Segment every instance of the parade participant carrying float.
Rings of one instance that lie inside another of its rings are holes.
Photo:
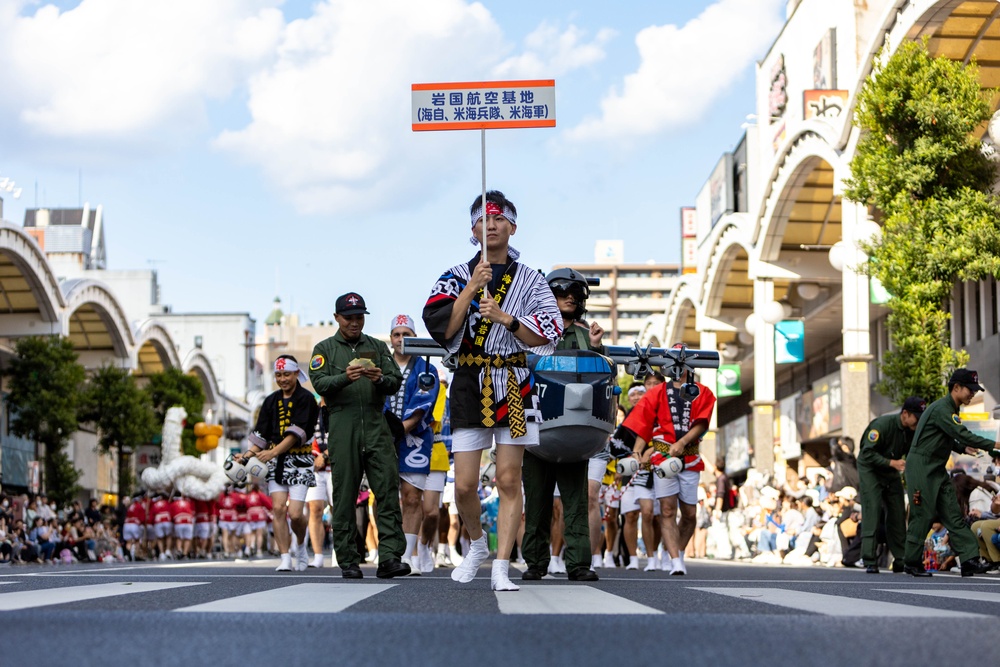
[[[553,462],[579,461],[588,459],[602,450],[614,429],[619,389],[616,382],[618,365],[624,366],[627,373],[641,379],[652,373],[654,367],[662,367],[665,374],[683,381],[680,390],[681,396],[689,400],[696,399],[700,391],[693,378],[694,370],[719,368],[720,356],[717,351],[692,349],[685,346],[670,349],[648,346],[643,348],[637,343],[632,346],[606,346],[606,356],[586,350],[563,350],[546,356],[528,355],[527,366],[532,372],[530,381],[537,386],[539,406],[543,421],[539,433],[540,444],[531,448],[532,454]],[[404,353],[410,355],[444,357],[442,364],[449,369],[457,366],[457,359],[431,339],[407,338],[404,342]],[[676,465],[667,463],[669,456],[655,461],[657,475],[677,474]]]
[[[221,494],[226,484],[226,473],[217,464],[187,455],[181,455],[181,440],[186,412],[183,407],[177,406],[168,409],[162,430],[162,460],[160,466],[143,470],[141,477],[144,486],[151,491],[166,494],[172,489],[186,497],[207,501],[213,500]]]

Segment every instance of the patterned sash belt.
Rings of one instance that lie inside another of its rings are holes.
[[[493,369],[507,368],[506,395],[511,436],[515,438],[527,435],[527,425],[522,398],[516,375],[512,369],[516,367],[526,367],[527,358],[524,351],[510,356],[478,354],[460,354],[458,358],[459,366],[471,366],[485,369],[482,387],[482,425],[488,428],[496,426],[494,392],[492,374]]]
[[[700,441],[695,442],[686,446],[683,451],[683,456],[695,456],[700,455]],[[665,454],[669,454],[670,444],[660,440],[653,440],[653,446],[656,451]]]

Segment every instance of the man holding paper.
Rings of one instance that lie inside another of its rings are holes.
[[[384,342],[362,333],[367,312],[364,299],[356,293],[347,293],[337,299],[335,316],[339,332],[315,345],[309,368],[309,376],[315,391],[323,397],[329,412],[328,449],[332,471],[331,479],[333,489],[332,530],[337,559],[345,578],[362,578],[361,558],[356,546],[355,504],[362,478],[365,473],[377,504],[376,518],[379,537],[379,563],[376,577],[385,578],[408,575],[411,569],[401,561],[405,548],[399,499],[399,478],[396,450],[392,434],[383,412],[386,399],[398,391],[402,381],[400,370]]]

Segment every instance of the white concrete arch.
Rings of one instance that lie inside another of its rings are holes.
[[[841,156],[822,136],[811,130],[802,130],[786,146],[787,150],[775,163],[769,178],[766,193],[762,200],[760,213],[752,238],[759,259],[766,261],[777,259],[788,213],[794,203],[795,194],[816,167],[825,162],[834,170],[834,195],[840,195],[840,181],[849,171]]]
[[[217,378],[211,363],[207,356],[200,349],[193,349],[184,359],[181,366],[183,372],[195,375],[201,381],[205,395],[205,404],[209,406],[218,406],[222,400]]]
[[[139,324],[136,330],[132,366],[140,374],[144,375],[154,372],[159,372],[167,368],[181,368],[181,361],[177,353],[177,347],[169,332],[163,324],[154,319],[147,319]]]
[[[643,325],[637,337],[639,344],[645,346],[651,343],[658,346],[662,343],[661,339],[666,325],[666,313],[658,313],[648,317],[643,321]]]
[[[746,255],[748,263],[755,257],[755,250],[750,239],[751,232],[746,224],[731,224],[719,234],[710,253],[705,253],[709,260],[705,273],[705,281],[701,301],[703,313],[710,317],[718,317],[721,313],[730,272],[741,249]],[[752,300],[746,306],[752,309]]]
[[[696,288],[689,279],[691,274],[681,278],[671,295],[670,301],[666,310],[666,319],[661,338],[661,344],[669,346],[681,340],[687,324],[687,318],[698,313],[698,305]]]
[[[66,306],[64,295],[43,251],[39,247],[36,241],[20,227],[0,222],[0,252],[7,256],[18,269],[28,284],[36,302],[41,319],[46,322],[61,323],[61,312]],[[39,331],[22,333],[18,331],[13,333],[28,335],[32,333],[49,333]]]
[[[62,315],[63,334],[70,338],[81,357],[81,362],[87,367],[100,366],[99,358],[103,356],[105,361],[109,351],[113,351],[114,358],[130,361],[135,343],[131,327],[123,309],[108,287],[98,281],[87,279],[75,279],[62,282],[62,286],[66,305]],[[87,358],[95,355],[95,359]]]

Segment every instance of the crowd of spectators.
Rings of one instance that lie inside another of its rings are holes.
[[[60,508],[43,494],[37,495],[30,494],[12,495],[0,494],[0,565],[34,563],[47,564],[102,561],[107,562],[122,561],[124,556],[118,534],[117,522],[112,510],[107,506],[99,507],[97,500],[91,500],[86,509],[78,499],[66,507]]]

